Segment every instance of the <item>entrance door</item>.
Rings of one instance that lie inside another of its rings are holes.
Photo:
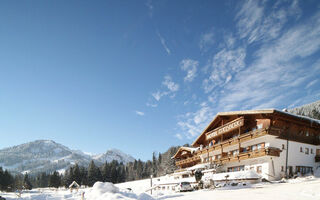
[[[292,166],[288,166],[289,171],[288,169],[289,172],[289,176],[292,177],[293,175],[293,167]]]

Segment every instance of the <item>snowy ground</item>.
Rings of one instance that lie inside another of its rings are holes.
[[[146,180],[130,182],[115,185],[108,183],[96,183],[93,188],[82,189],[77,192],[75,190],[72,194],[69,190],[58,189],[60,190],[42,189],[40,190],[36,189],[22,193],[22,197],[18,198],[15,193],[0,193],[0,195],[4,197],[8,200],[18,199],[25,200],[29,199],[36,200],[81,200],[81,193],[85,192],[85,200],[113,200],[117,199],[128,200],[132,200],[136,199],[141,200],[205,200],[213,199],[230,200],[245,200],[249,199],[270,200],[274,199],[289,200],[320,200],[320,178],[308,177],[306,178],[301,178],[290,180],[285,183],[273,183],[255,184],[248,186],[234,187],[230,186],[213,190],[205,190],[182,193],[169,193],[163,194],[159,193],[152,196],[150,194],[142,193],[150,184],[150,180]],[[131,188],[133,192],[130,192],[125,188]]]

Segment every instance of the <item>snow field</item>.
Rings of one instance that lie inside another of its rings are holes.
[[[98,182],[91,188],[81,189],[72,193],[69,190],[63,189],[56,190],[47,188],[45,189],[36,189],[29,191],[24,191],[21,198],[19,198],[13,193],[0,193],[0,195],[4,197],[8,200],[31,200],[81,200],[81,194],[85,191],[85,200],[115,200],[119,199],[124,200],[201,200],[221,199],[234,200],[246,200],[250,199],[267,200],[279,199],[280,200],[320,200],[320,178],[315,178],[313,175],[308,177],[299,178],[288,180],[284,183],[277,182],[273,183],[263,183],[248,185],[246,187],[240,186],[230,186],[219,188],[212,190],[201,190],[192,192],[174,193],[169,193],[165,191],[161,191],[152,195],[143,192],[150,187],[150,180],[148,179],[130,182],[114,185],[111,183],[106,183]],[[125,189],[130,187],[132,191]]]

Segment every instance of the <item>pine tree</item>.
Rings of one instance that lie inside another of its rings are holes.
[[[70,184],[74,181],[74,177],[73,172],[74,167],[71,166],[65,173],[64,178],[63,176],[63,181],[62,181],[64,186],[67,188],[68,188]]]
[[[27,173],[24,175],[24,179],[23,184],[24,188],[28,190],[32,190],[32,185],[29,179],[29,177]]]
[[[13,177],[6,169],[3,174],[3,190],[8,191],[12,190],[12,188],[14,181]]]
[[[157,159],[155,153],[156,152],[153,152],[152,159],[152,175],[155,176],[157,175],[157,167],[158,169],[157,164]]]
[[[0,167],[0,191],[3,191],[4,189],[4,173],[2,167]]]
[[[80,169],[81,183],[78,184],[84,185],[88,185],[88,178],[87,180],[88,174],[87,169],[85,167],[81,166]]]
[[[81,175],[80,170],[78,164],[76,164],[73,169],[73,178],[72,176],[73,180],[74,181],[76,181],[80,186],[81,184]]]
[[[111,182],[111,169],[110,165],[106,162],[103,166],[102,168],[102,172],[101,172],[103,177],[103,181],[106,182]]]
[[[97,168],[94,162],[95,161],[91,161],[88,168],[88,184],[89,186],[93,186],[95,182],[100,181],[102,180],[102,176],[100,171],[98,167]]]
[[[56,171],[54,171],[49,177],[49,184],[48,182],[49,187],[52,187],[59,188],[59,187],[61,184],[61,178],[58,172]]]

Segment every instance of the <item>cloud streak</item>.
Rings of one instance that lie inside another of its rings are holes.
[[[178,91],[180,86],[172,80],[172,77],[168,75],[166,75],[165,77],[164,75],[164,80],[163,80],[161,85],[166,88],[162,89],[164,90],[159,90],[156,92],[151,93],[151,95],[156,102],[158,102],[160,101],[162,97],[170,95],[170,97],[174,97],[176,92]],[[157,103],[153,103],[149,101],[145,104],[149,107],[157,107],[158,105]]]
[[[313,56],[320,50],[320,11],[300,23],[292,23],[288,29],[287,24],[291,22],[295,22],[300,17],[301,13],[297,1],[289,2],[277,2],[276,5],[268,5],[271,10],[267,14],[266,2],[254,1],[247,1],[241,7],[235,19],[237,29],[235,38],[232,34],[225,34],[224,40],[217,44],[220,49],[209,58],[204,71],[204,77],[202,83],[203,90],[207,98],[196,111],[186,113],[180,116],[178,120],[177,125],[185,136],[191,139],[200,134],[213,117],[216,112],[225,111],[264,108],[271,108],[292,105],[301,102],[314,96],[320,95],[320,91],[314,91],[311,93],[313,87],[318,81],[320,74],[320,59]],[[297,96],[297,90],[305,89],[305,97]],[[246,60],[249,56],[250,60]]]
[[[140,116],[144,116],[146,114],[143,112],[139,111],[135,111],[136,114]]]
[[[197,70],[199,63],[198,61],[190,59],[185,59],[180,62],[180,67],[182,70],[187,72],[187,74],[184,78],[184,81],[187,82],[192,82],[196,76]]]
[[[163,47],[169,56],[171,53],[171,52],[166,43],[165,39],[161,36],[159,32],[157,32],[157,34]]]

